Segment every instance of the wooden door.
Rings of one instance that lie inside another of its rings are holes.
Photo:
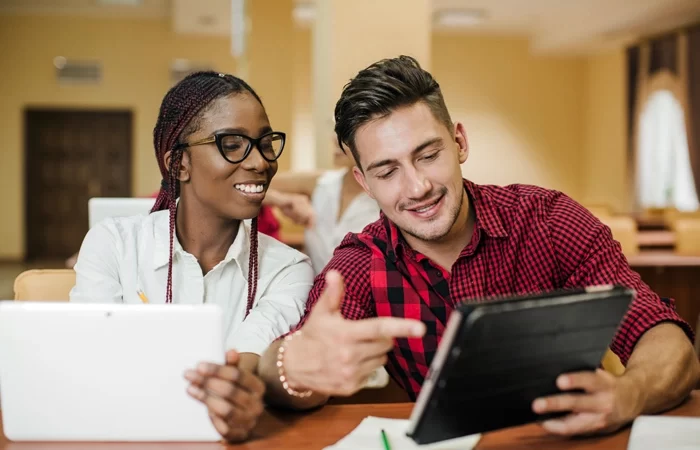
[[[46,110],[30,109],[25,112],[25,202],[26,260],[45,260],[64,259],[77,252],[88,229],[88,199],[94,197],[131,197],[131,165],[132,115],[131,111]]]

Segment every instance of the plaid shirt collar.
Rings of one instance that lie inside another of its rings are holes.
[[[494,238],[506,238],[508,234],[499,215],[496,207],[491,197],[480,190],[478,185],[467,180],[463,179],[464,188],[467,192],[470,203],[470,207],[474,208],[476,215],[474,236],[467,247],[475,249],[478,244],[482,232],[488,236]],[[411,257],[415,257],[415,253],[405,240],[402,234],[393,222],[391,222],[381,211],[380,216],[383,222],[387,240],[391,244],[387,251],[387,256],[394,262],[404,253]]]

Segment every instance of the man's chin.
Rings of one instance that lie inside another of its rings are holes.
[[[401,228],[402,232],[422,241],[429,242],[439,241],[445,237],[449,232],[449,227],[441,224],[434,224],[431,226],[427,226],[411,228]]]

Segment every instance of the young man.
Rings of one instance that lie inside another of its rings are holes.
[[[411,58],[402,56],[372,64],[347,84],[335,109],[336,131],[339,141],[350,149],[357,165],[353,172],[357,180],[382,209],[382,217],[359,234],[348,236],[336,251],[324,274],[316,279],[299,332],[273,344],[260,361],[259,372],[267,383],[270,400],[301,408],[322,404],[327,395],[353,393],[373,369],[386,362],[388,371],[414,399],[418,395],[453,305],[466,299],[613,283],[636,289],[637,295],[610,347],[627,367],[624,375],[617,377],[603,371],[562,374],[557,381],[559,389],[572,392],[535,400],[532,406],[536,413],[567,411],[569,415],[542,423],[547,431],[568,436],[617,430],[640,414],[652,414],[677,405],[695,387],[700,371],[692,346],[692,330],[677,314],[671,302],[663,302],[628,265],[609,229],[582,207],[561,193],[531,186],[479,186],[462,178],[460,165],[468,159],[469,149],[464,126],[451,120],[437,82]]]

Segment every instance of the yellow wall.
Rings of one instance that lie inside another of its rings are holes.
[[[0,224],[0,259],[20,259],[24,254],[23,132],[22,111],[27,107],[128,108],[134,113],[133,158],[133,195],[147,195],[159,187],[160,178],[153,153],[152,132],[162,97],[170,86],[169,68],[174,58],[185,58],[212,65],[217,70],[235,73],[235,63],[230,54],[230,42],[228,38],[183,36],[171,33],[169,20],[134,20],[61,17],[0,16],[0,71],[2,78],[0,85],[0,116],[3,162],[0,166],[3,193],[0,204],[4,217]],[[97,59],[103,63],[104,81],[98,86],[59,86],[54,77],[53,58],[59,55],[76,59]]]
[[[470,157],[463,167],[464,175],[477,182],[498,184],[529,183],[561,190],[578,199],[582,196],[583,175],[583,119],[585,60],[578,58],[550,58],[531,56],[526,39],[433,34],[430,70],[440,84],[453,120],[464,122],[470,143]],[[313,149],[313,137],[304,132],[313,126],[311,114],[311,79],[308,67],[298,64],[295,68],[296,89],[302,94],[297,97],[294,133],[297,152],[293,158],[292,168],[307,168],[295,163],[303,149]],[[309,30],[297,30],[297,57],[303,61],[308,59],[310,36]]]
[[[265,26],[251,26],[246,54],[247,70],[240,74],[256,91],[263,101],[272,127],[276,130],[289,134],[292,128],[293,102],[293,92],[290,88],[292,74],[290,68],[295,60],[295,47],[291,37],[293,33],[293,0],[256,0],[249,3],[248,13],[252,24],[258,24],[262,22]],[[293,142],[287,142],[278,163],[278,171],[289,170],[291,156],[293,152]]]
[[[584,200],[586,204],[607,205],[618,212],[629,212],[627,183],[628,177],[626,156],[627,152],[627,139],[625,61],[625,55],[623,49],[589,57],[586,63],[586,72],[585,133],[583,151],[585,155]]]
[[[311,32],[310,28],[303,28],[295,27],[294,32],[295,59],[292,68],[294,113],[291,134],[291,138],[295,151],[291,156],[291,170],[310,171],[316,169],[316,158],[314,146],[315,141],[313,107],[312,66]],[[333,120],[333,111],[328,112],[329,124]]]
[[[582,177],[582,142],[584,60],[576,58],[561,58],[532,56],[526,39],[435,34],[433,40],[433,73],[440,84],[453,120],[462,122],[466,128],[470,145],[470,155],[463,167],[464,175],[476,182],[497,184],[526,183],[561,190],[577,199],[581,197]]]
[[[559,189],[584,202],[611,202],[618,210],[624,206],[625,180],[621,177],[624,167],[624,55],[622,51],[584,58],[533,57],[525,39],[439,34],[433,36],[431,70],[442,87],[453,118],[466,124],[472,154],[464,167],[465,175],[477,182],[502,184],[521,182]],[[9,16],[0,18],[0,69],[3,76],[0,85],[0,121],[2,128],[3,162],[0,166],[3,194],[0,204],[6,219],[0,222],[0,259],[19,259],[24,253],[23,195],[23,134],[22,113],[24,108],[49,106],[99,108],[129,108],[134,112],[133,194],[146,195],[158,187],[159,176],[153,155],[152,130],[161,98],[169,87],[169,65],[175,57],[213,64],[216,69],[236,73],[228,38],[181,36],[171,32],[168,20],[115,20],[61,17],[55,18]],[[306,161],[313,161],[313,132],[311,70],[311,38],[309,29],[295,29],[293,39],[295,47],[293,64],[279,72],[293,91],[294,116],[289,121],[290,149],[285,156],[294,168],[309,168]],[[100,86],[58,86],[54,78],[52,60],[57,54],[76,59],[98,59],[103,62],[105,79]],[[261,91],[262,98],[273,99]]]

